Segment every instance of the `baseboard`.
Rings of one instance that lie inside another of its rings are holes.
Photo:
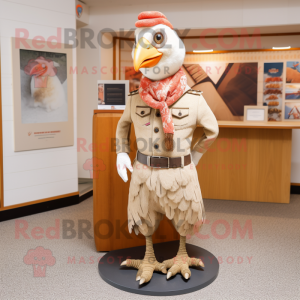
[[[291,188],[290,193],[293,194],[300,194],[300,185],[291,185]]]
[[[93,196],[93,190],[92,190],[88,192],[80,196],[79,195],[80,201],[81,202]]]
[[[8,209],[0,212],[0,222],[23,217],[35,214],[49,211],[66,207],[78,204],[87,199],[93,195],[93,190],[81,196],[75,195],[58,199],[53,200],[29,205],[16,208]]]

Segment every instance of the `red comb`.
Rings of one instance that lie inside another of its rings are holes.
[[[168,21],[166,17],[163,13],[156,11],[144,11],[146,12],[141,12],[138,16],[138,20],[135,24],[136,27],[151,27],[156,25],[161,24],[165,25],[173,29],[173,28],[172,24]]]

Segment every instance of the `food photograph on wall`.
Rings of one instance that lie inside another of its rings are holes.
[[[283,85],[283,62],[277,62],[275,63],[265,63],[264,66],[263,94],[264,101],[264,105],[268,106],[268,121],[281,121],[282,119]]]

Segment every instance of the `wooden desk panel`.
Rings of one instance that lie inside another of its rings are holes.
[[[204,198],[215,199],[249,201],[266,202],[285,203],[289,203],[290,197],[291,152],[291,147],[292,129],[276,129],[234,128],[220,128],[220,132],[218,138],[211,147],[205,154],[197,167],[198,176],[202,192]],[[197,128],[195,132],[193,144],[203,133],[202,128]]]

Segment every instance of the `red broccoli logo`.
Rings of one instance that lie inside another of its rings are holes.
[[[25,264],[34,266],[33,267],[33,276],[36,277],[45,277],[46,275],[46,270],[47,266],[52,266],[56,263],[56,259],[53,255],[51,250],[44,248],[40,246],[35,249],[28,250],[27,254],[25,255],[23,260]]]
[[[91,159],[87,159],[86,161],[83,165],[83,169],[85,170],[89,170],[90,172],[90,178],[98,178],[99,174],[99,171],[103,171],[107,168],[106,167],[102,159],[100,159],[95,157]]]

